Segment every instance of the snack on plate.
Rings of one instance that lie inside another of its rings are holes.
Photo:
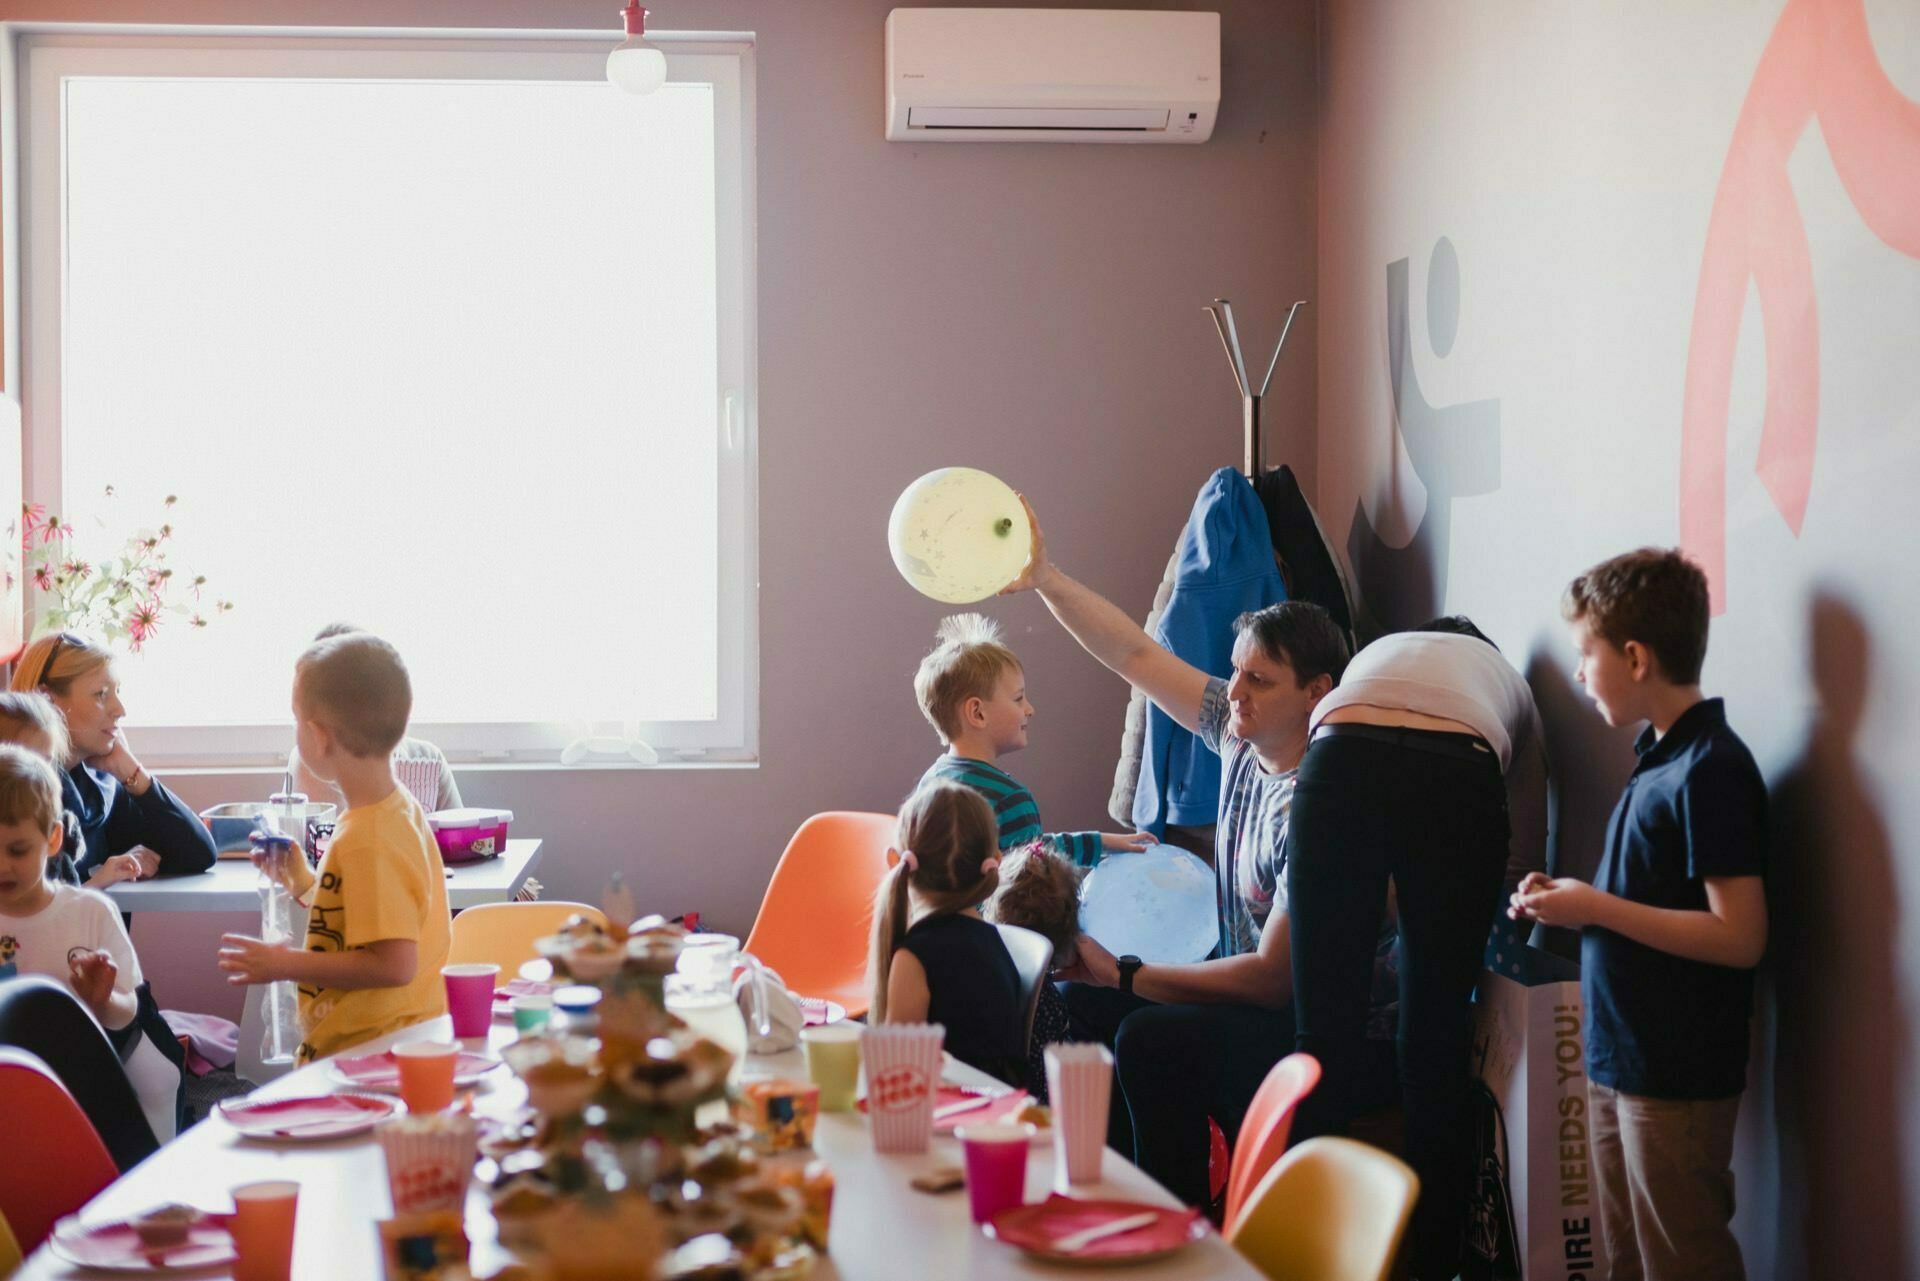
[[[593,1052],[591,1044],[578,1039],[549,1036],[530,1036],[504,1047],[501,1053],[512,1069],[526,1084],[529,1105],[540,1115],[557,1120],[568,1119],[579,1113],[591,1099],[600,1084],[593,1070]]]
[[[1032,1124],[1041,1129],[1049,1128],[1051,1124],[1051,1112],[1048,1106],[1035,1102],[1029,1102],[1018,1111],[1012,1119],[1015,1123],[1024,1122]]]
[[[378,1223],[386,1281],[452,1281],[468,1276],[469,1242],[465,1234],[462,1213],[450,1210],[427,1213],[402,1215]]]
[[[203,1212],[196,1207],[175,1203],[167,1203],[149,1210],[131,1220],[131,1224],[141,1242],[150,1247],[163,1247],[177,1245],[185,1241],[191,1229],[203,1219]]]
[[[833,1175],[823,1162],[815,1160],[802,1167],[784,1163],[774,1171],[773,1178],[784,1186],[797,1188],[802,1198],[803,1208],[799,1229],[801,1237],[822,1254],[828,1250],[832,1203],[835,1186]]]
[[[666,1247],[658,1215],[642,1195],[625,1192],[593,1197],[575,1197],[562,1202],[538,1224],[539,1244],[553,1281],[648,1281],[658,1275],[654,1263]]]

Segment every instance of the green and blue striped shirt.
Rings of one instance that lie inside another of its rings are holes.
[[[1041,839],[1049,843],[1056,851],[1081,867],[1092,867],[1100,861],[1103,851],[1100,832],[1044,833],[1036,800],[1022,783],[994,765],[973,759],[942,754],[919,780],[922,786],[935,781],[957,782],[982,794],[992,806],[999,828],[999,849],[1007,852]]]

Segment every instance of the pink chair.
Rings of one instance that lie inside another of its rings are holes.
[[[117,1177],[117,1168],[82,1109],[45,1063],[31,1052],[0,1046],[0,1142],[7,1159],[0,1161],[0,1208],[22,1251],[30,1253],[46,1239],[57,1219],[76,1212]]]
[[[1300,1101],[1316,1087],[1321,1075],[1321,1066],[1313,1056],[1298,1052],[1281,1059],[1270,1071],[1251,1102],[1232,1155],[1227,1185],[1223,1232],[1231,1236],[1244,1210],[1247,1197],[1286,1149],[1293,1115]]]

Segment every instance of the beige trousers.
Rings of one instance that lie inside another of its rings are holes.
[[[1743,1261],[1729,1225],[1734,1209],[1734,1178],[1730,1166],[1740,1097],[1708,1100],[1667,1100],[1624,1094],[1589,1080],[1593,1154],[1611,1281],[1745,1281]]]

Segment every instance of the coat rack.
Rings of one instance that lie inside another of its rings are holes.
[[[1242,401],[1245,438],[1245,472],[1250,480],[1257,480],[1265,471],[1261,424],[1261,407],[1297,311],[1306,304],[1305,300],[1296,301],[1289,310],[1279,339],[1259,389],[1253,390],[1248,377],[1230,300],[1218,299],[1204,308],[1212,318],[1227,356]]]

